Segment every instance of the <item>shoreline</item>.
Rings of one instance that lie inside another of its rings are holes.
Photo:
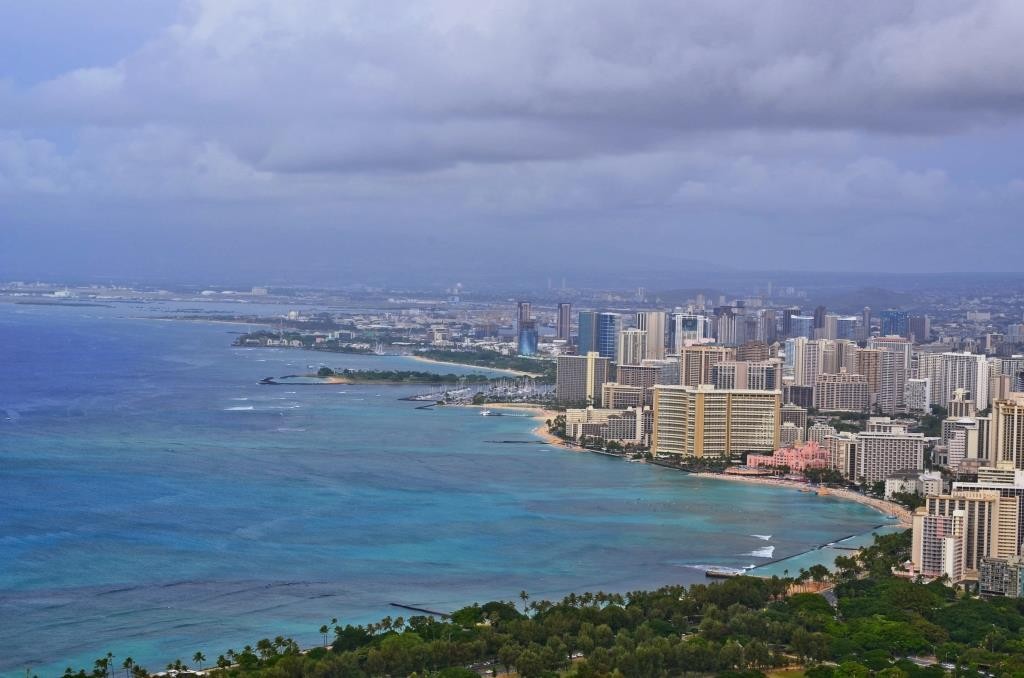
[[[461,367],[466,368],[474,368],[487,371],[498,372],[513,376],[537,378],[544,376],[537,373],[533,373],[511,369],[490,367],[450,361],[443,361],[432,359],[417,355],[411,354],[395,354],[421,362],[438,365],[444,365]]]
[[[466,404],[461,407],[480,409],[494,409],[527,410],[533,411],[531,417],[537,424],[531,431],[532,434],[539,438],[546,444],[574,452],[590,451],[570,445],[562,439],[549,432],[546,423],[548,419],[552,419],[561,413],[548,409],[541,405],[530,403],[487,403],[482,405]]]
[[[697,477],[747,483],[800,491],[822,497],[831,497],[864,505],[888,516],[895,516],[899,525],[907,528],[911,528],[911,511],[896,503],[870,497],[839,488],[828,488],[822,487],[812,490],[808,484],[795,481],[770,479],[762,477],[747,477],[702,471],[689,474]]]

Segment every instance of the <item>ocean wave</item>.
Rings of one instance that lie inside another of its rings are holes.
[[[250,405],[251,406],[238,406],[225,408],[224,411],[251,411],[255,410],[255,407]]]
[[[769,559],[773,558],[775,546],[766,546],[758,549],[746,553],[740,555]]]
[[[302,428],[298,428],[280,427],[275,430],[281,432],[304,432],[308,429]]]
[[[770,541],[772,537],[772,535],[751,534],[750,536],[760,539],[764,541]]]
[[[236,398],[231,398],[231,400],[236,401],[247,401],[250,399],[247,397],[234,397]]]

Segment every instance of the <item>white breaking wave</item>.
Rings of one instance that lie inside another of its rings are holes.
[[[250,399],[247,397],[234,397],[236,398],[231,398],[231,400],[236,401],[247,401]]]
[[[741,555],[747,556],[770,559],[773,557],[775,546],[765,546],[765,547],[757,549]]]
[[[238,406],[226,408],[224,411],[251,411],[255,409],[254,406]]]
[[[751,534],[750,536],[760,539],[764,541],[769,541],[772,537],[772,535]]]

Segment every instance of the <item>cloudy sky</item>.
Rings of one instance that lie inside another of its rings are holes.
[[[626,271],[718,267],[765,270],[926,271],[1024,271],[1024,1],[817,2],[460,0],[414,3],[383,0],[39,0],[0,4],[0,277],[117,276],[216,280],[220,276],[288,279],[332,283],[388,271],[439,280],[462,272],[575,272],[603,265]]]

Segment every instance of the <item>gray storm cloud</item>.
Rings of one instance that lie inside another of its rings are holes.
[[[176,257],[201,242],[218,251],[245,234],[290,231],[331,242],[380,246],[368,233],[411,236],[431,230],[439,260],[480,255],[490,242],[510,235],[547,239],[556,248],[580,247],[591,263],[617,259],[599,246],[631,230],[648,235],[623,245],[635,254],[656,242],[687,257],[695,253],[726,265],[824,267],[816,263],[848,233],[881,234],[923,255],[910,268],[1020,267],[1009,254],[951,253],[928,236],[960,234],[969,222],[1022,248],[1020,171],[1009,158],[1021,140],[1020,116],[1024,107],[1024,5],[1018,2],[818,3],[688,2],[444,2],[430,3],[238,0],[185,1],[167,20],[137,31],[136,46],[44,76],[0,68],[0,201],[8,239],[0,264],[28,267],[54,233],[72,242],[92,239],[114,249],[125,230],[158,240]],[[842,268],[878,270],[907,260],[863,245]],[[67,50],[94,39],[87,27],[57,35],[38,49]],[[278,248],[268,241],[264,249],[250,244],[249,259],[269,258]],[[197,234],[178,243],[167,230]],[[89,268],[69,253],[66,266]]]

